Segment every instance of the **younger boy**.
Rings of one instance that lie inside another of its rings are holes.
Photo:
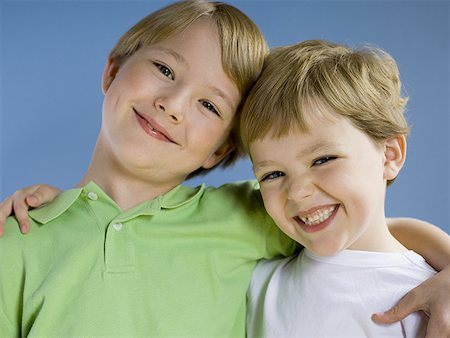
[[[403,115],[406,99],[401,96],[400,80],[396,63],[387,53],[375,48],[353,50],[345,46],[323,41],[306,41],[295,45],[276,49],[270,56],[257,84],[248,97],[241,118],[242,137],[251,157],[266,209],[283,232],[306,248],[300,255],[285,259],[260,262],[255,270],[249,292],[248,335],[254,337],[422,337],[425,333],[424,313],[415,313],[398,323],[388,326],[379,326],[372,322],[369,314],[380,311],[395,304],[405,293],[436,273],[418,254],[408,250],[389,233],[385,218],[384,205],[386,188],[396,177],[405,162],[408,127]]]

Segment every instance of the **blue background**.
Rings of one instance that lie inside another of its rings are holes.
[[[122,33],[147,14],[169,3],[165,1],[4,1],[0,2],[1,18],[1,48],[0,199],[4,198],[18,188],[35,183],[45,182],[65,189],[77,184],[87,167],[100,125],[102,96],[100,80],[108,53]],[[407,116],[413,127],[409,140],[407,162],[398,179],[388,190],[387,216],[410,216],[428,220],[450,233],[449,167],[450,161],[450,83],[450,2],[444,1],[230,1],[253,19],[262,30],[272,47],[313,38],[326,39],[354,46],[369,42],[388,51],[398,62],[405,90],[410,97]],[[212,185],[219,185],[227,181],[253,178],[249,161],[240,161],[231,169],[216,171],[203,178],[188,182],[192,186],[204,181]]]

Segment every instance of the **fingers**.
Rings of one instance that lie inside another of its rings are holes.
[[[402,298],[398,303],[388,310],[383,313],[379,313],[372,315],[372,320],[379,324],[390,324],[401,320],[411,313],[419,310],[423,310],[418,301],[420,297],[418,297],[416,289],[413,289]]]
[[[48,203],[52,201],[59,195],[63,192],[63,191],[55,187],[45,184],[39,186],[39,188],[34,194],[37,198],[40,206],[43,204]]]
[[[6,218],[11,214],[13,209],[12,210],[13,201],[11,196],[7,198],[0,204],[0,237],[3,235],[4,231],[4,226],[6,222]]]
[[[29,230],[29,223],[28,214],[29,206],[26,201],[28,195],[34,191],[34,187],[29,187],[31,188],[26,188],[15,192],[12,197],[13,201],[13,212],[19,224],[21,232],[25,235]]]
[[[427,338],[450,338],[450,267],[447,267],[412,290],[401,299],[398,304],[382,314],[376,314],[371,317],[376,323],[383,324],[390,324],[395,322],[401,320],[408,315],[413,312],[421,310],[430,318],[427,327]]]
[[[48,185],[42,184],[40,185],[35,185],[18,190],[11,196],[6,199],[0,205],[0,237],[4,232],[4,227],[7,217],[14,214],[19,224],[21,232],[25,234],[29,231],[30,225],[28,215],[28,209],[40,206],[53,200],[60,192],[60,190]]]
[[[25,200],[26,204],[30,207],[35,208],[43,205],[52,201],[57,195],[61,193],[60,189],[44,184],[39,184],[41,185],[36,185],[29,187],[30,189],[27,194]]]

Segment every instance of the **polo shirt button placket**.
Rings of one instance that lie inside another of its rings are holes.
[[[92,192],[88,192],[87,196],[90,200],[94,201],[98,200],[98,195],[96,193]]]
[[[105,239],[105,256],[106,272],[115,274],[120,273],[133,273],[135,270],[135,261],[134,246],[129,245],[130,237],[129,228],[124,227],[128,224],[123,223],[116,219],[111,222],[108,227]]]
[[[123,228],[123,224],[119,222],[120,223],[115,223],[111,226],[117,231],[119,231]]]

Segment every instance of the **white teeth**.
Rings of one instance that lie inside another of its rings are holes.
[[[319,224],[323,222],[331,216],[336,207],[334,206],[333,206],[328,207],[328,208],[316,211],[312,215],[301,217],[299,218],[308,226],[310,226]]]
[[[157,133],[157,132],[148,122],[147,125],[152,133],[156,135]]]

